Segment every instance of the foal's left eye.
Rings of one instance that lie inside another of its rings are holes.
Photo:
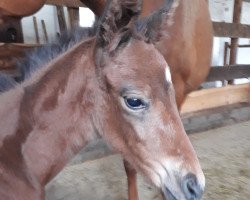
[[[134,98],[124,97],[125,102],[127,106],[128,107],[133,110],[138,110],[142,109],[146,107],[146,103],[142,100],[138,98]]]

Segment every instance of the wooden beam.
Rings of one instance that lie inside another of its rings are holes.
[[[230,53],[229,65],[236,65],[237,54],[238,50],[238,42],[239,38],[231,38]],[[242,0],[234,0],[234,6],[233,19],[233,23],[236,24],[240,24],[241,18],[242,8],[242,4],[243,4]],[[233,84],[234,82],[234,80],[233,79],[228,81],[229,84]]]
[[[209,74],[206,80],[206,82],[219,81],[230,80],[242,78],[249,78],[250,76],[250,65],[230,65],[225,67],[223,66],[217,66],[211,67]]]
[[[46,4],[50,5],[61,6],[72,7],[74,8],[85,7],[83,3],[79,0],[46,0]]]
[[[63,6],[56,6],[57,14],[58,18],[58,22],[61,35],[63,33],[67,30],[66,20],[65,18]]]
[[[198,91],[193,92],[189,94],[181,109],[181,114],[188,113],[208,109],[239,103],[249,103],[250,101],[250,84],[244,84],[240,85],[231,85],[224,87],[218,88],[206,89]]]
[[[69,20],[71,28],[78,27],[79,25],[79,8],[76,8],[68,7],[68,12]]]
[[[221,22],[213,22],[214,36],[218,37],[222,37],[239,38],[250,38],[250,25],[241,24],[237,24]]]
[[[45,41],[47,44],[49,41],[47,30],[46,25],[44,20],[41,20],[42,27],[44,35]]]
[[[34,15],[33,17],[33,21],[35,33],[36,43],[39,44],[40,44],[39,32],[38,29],[37,19]]]
[[[15,60],[13,60],[13,58],[18,59],[23,57],[26,51],[33,48],[38,47],[38,45],[19,44],[17,43],[0,43],[0,70],[3,71],[9,71],[11,74],[14,69],[15,69],[16,65]]]
[[[14,43],[0,43],[0,58],[2,57],[11,56],[11,55],[13,56],[22,54],[23,52],[29,49],[31,49],[35,47],[39,47],[41,45],[34,44],[30,44]]]

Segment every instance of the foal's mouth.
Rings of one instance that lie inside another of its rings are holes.
[[[164,195],[164,199],[167,200],[201,200],[204,190],[200,186],[195,175],[191,173],[188,173],[183,179],[181,183],[181,187],[177,190],[172,190],[168,187],[166,187],[166,186],[162,188],[162,191]]]

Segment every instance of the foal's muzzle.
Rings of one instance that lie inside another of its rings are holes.
[[[188,173],[183,179],[181,183],[180,188],[181,192],[182,192],[185,199],[178,199],[181,197],[177,197],[180,195],[177,195],[172,192],[167,188],[165,188],[164,187],[163,192],[165,199],[166,200],[200,200],[203,194],[203,190],[200,186],[195,175],[191,173]]]

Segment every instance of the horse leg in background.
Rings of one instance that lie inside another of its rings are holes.
[[[128,190],[128,200],[139,200],[138,196],[137,185],[136,170],[125,160],[123,160],[124,162],[125,171],[127,176]]]

